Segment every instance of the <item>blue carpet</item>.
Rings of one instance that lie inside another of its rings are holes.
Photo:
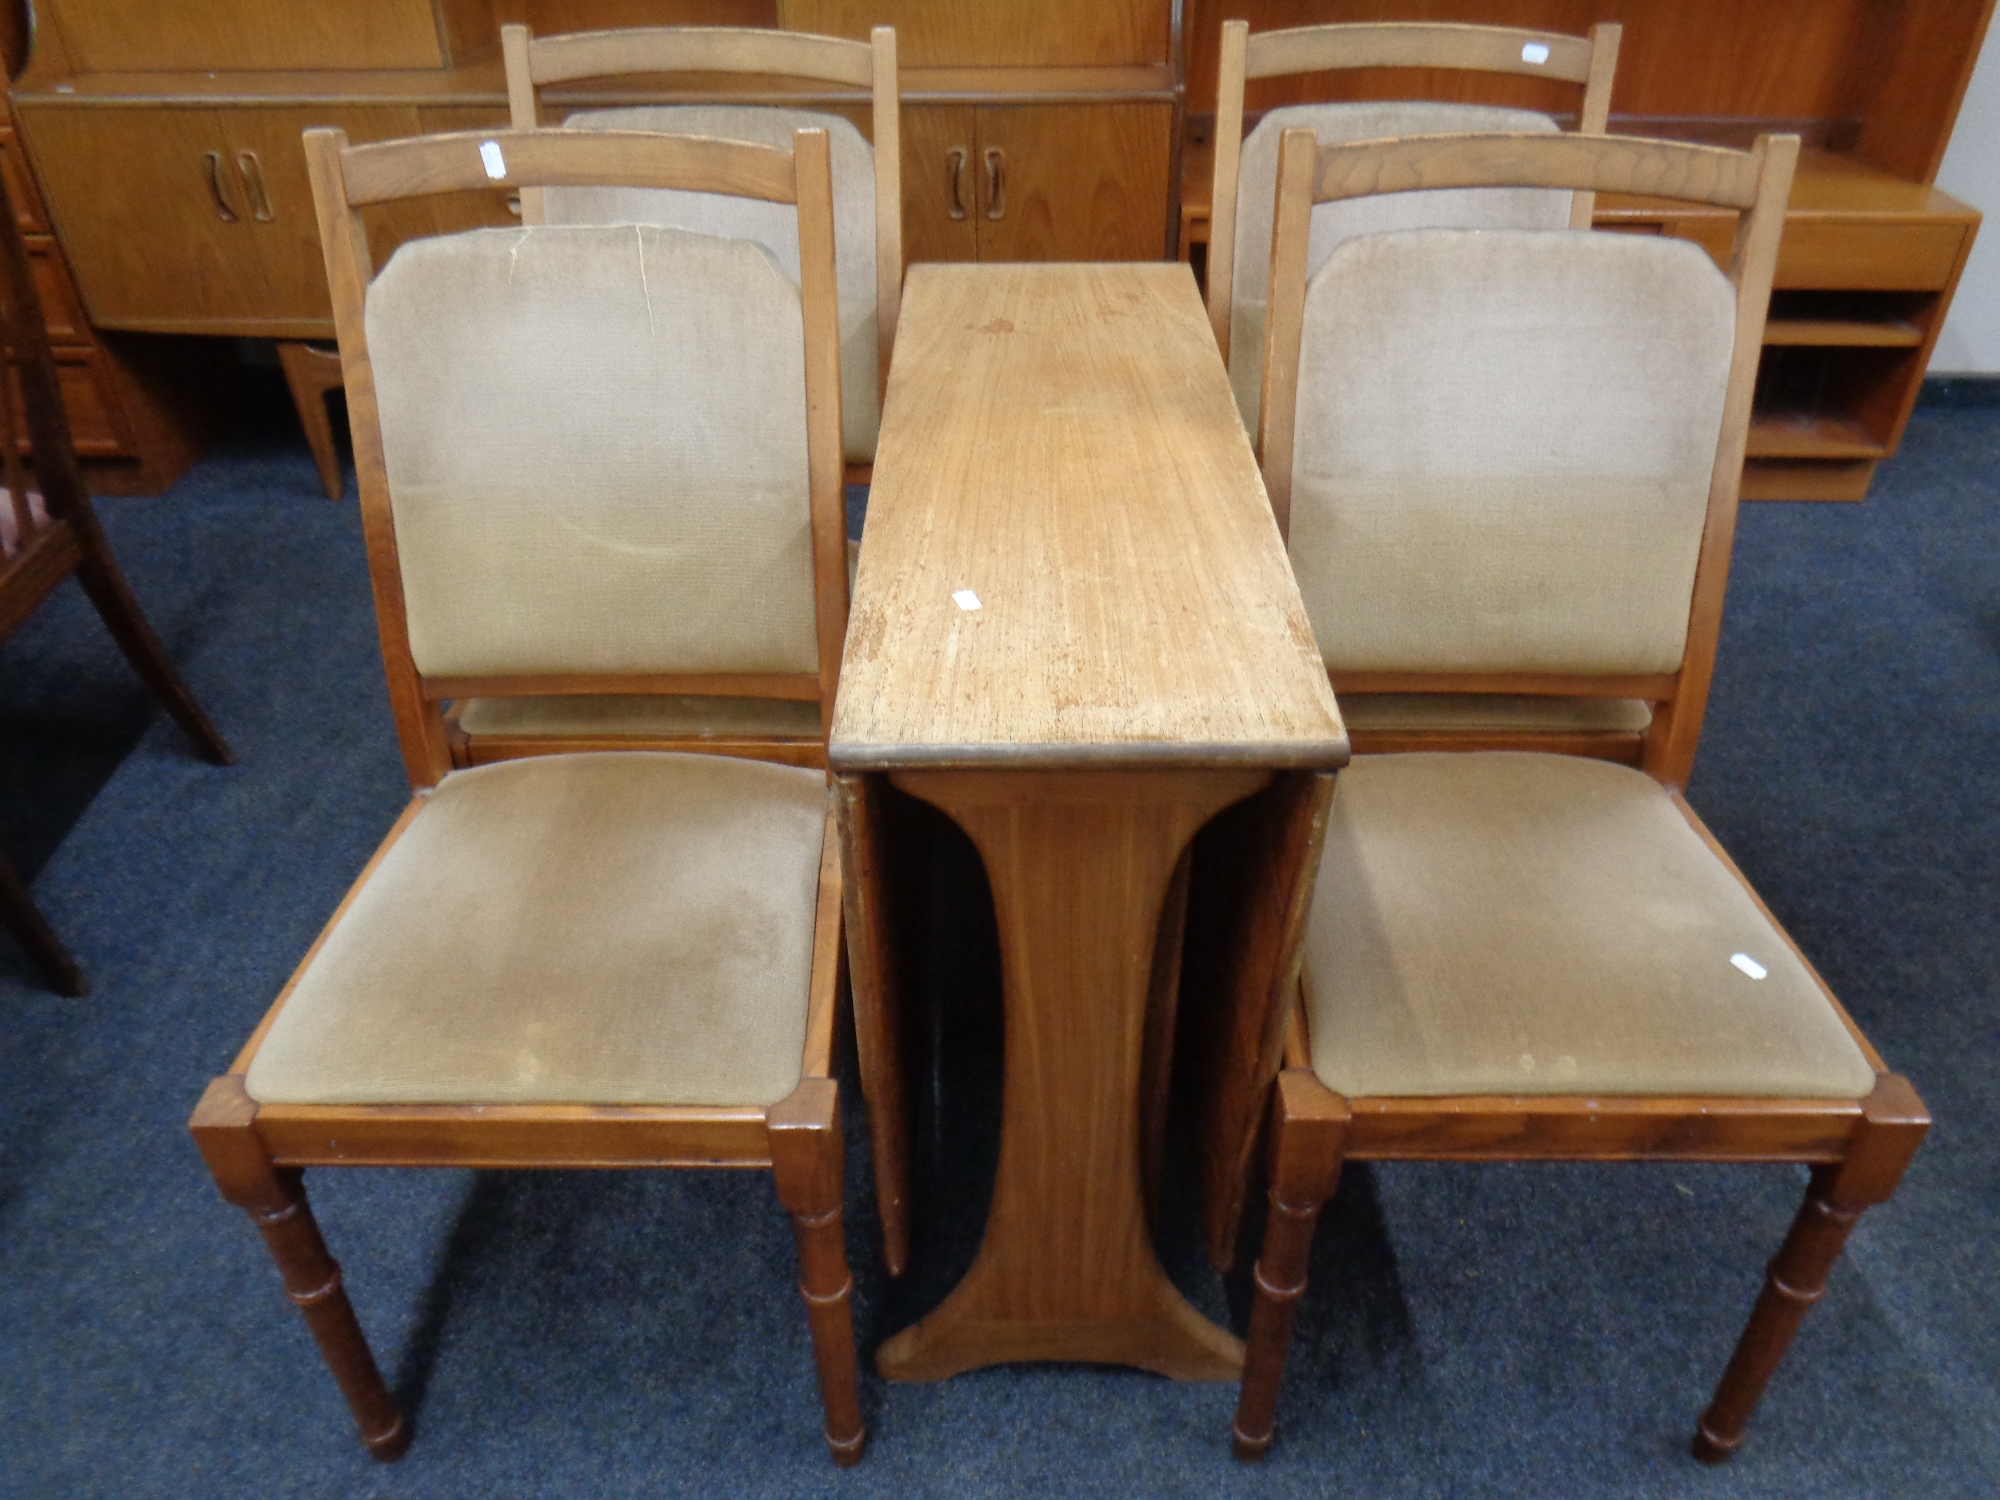
[[[1988,1497],[2000,1491],[2000,1332],[1992,1306],[2000,1192],[1996,898],[2000,858],[2000,411],[1921,411],[1866,505],[1745,508],[1718,678],[1692,800],[1938,1122],[1898,1198],[1866,1218],[1732,1466],[1701,1470],[1684,1447],[1803,1186],[1792,1168],[1356,1167],[1322,1224],[1273,1457],[1253,1471],[1227,1457],[1233,1390],[1081,1368],[1024,1367],[893,1389],[866,1377],[871,1452],[847,1475],[825,1462],[788,1231],[763,1174],[313,1173],[315,1204],[386,1371],[415,1412],[416,1445],[393,1469],[371,1463],[246,1220],[218,1200],[183,1128],[207,1078],[224,1068],[407,797],[384,696],[355,506],[321,499],[310,463],[285,443],[242,440],[194,470],[166,499],[103,502],[111,537],[161,634],[241,759],[213,769],[146,703],[73,588],[0,650],[0,734],[71,735],[113,773],[40,869],[35,895],[96,984],[87,1001],[51,997],[0,949],[0,1495],[113,1497],[823,1494],[1816,1496]],[[923,1133],[919,1239],[905,1286],[880,1275],[863,1136],[850,1088],[850,1225],[863,1358],[949,1288],[975,1244],[989,1175],[994,1108],[992,932],[966,850],[934,839],[928,978],[941,1062]],[[1206,1270],[1179,1181],[1161,1235],[1175,1278],[1212,1316],[1241,1318],[1243,1288]],[[59,772],[17,770],[0,787],[0,832],[67,824]]]

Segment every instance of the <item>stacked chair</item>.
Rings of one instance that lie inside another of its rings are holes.
[[[464,134],[350,147],[338,130],[305,135],[355,432],[363,514],[392,707],[414,798],[234,1064],[204,1095],[190,1126],[223,1196],[255,1221],[375,1455],[394,1459],[409,1441],[306,1204],[301,1173],[322,1166],[768,1167],[795,1228],[832,1457],[848,1465],[863,1449],[841,1211],[844,1158],[831,1056],[842,986],[841,876],[824,772],[739,756],[636,752],[550,754],[455,771],[441,705],[469,693],[774,694],[833,703],[846,615],[833,205],[826,133],[797,131],[789,149],[622,131]],[[409,243],[374,277],[361,210],[405,197],[499,187],[570,189],[608,185],[728,192],[795,207],[798,285],[761,246],[648,225],[484,229]]]
[[[874,146],[840,115],[771,105],[733,104],[654,106],[575,112],[562,123],[569,129],[661,132],[787,147],[798,128],[822,129],[830,140],[834,186],[834,232],[840,318],[842,446],[849,478],[865,479],[872,460],[902,281],[898,77],[895,32],[882,26],[868,43],[805,34],[730,28],[641,28],[538,37],[523,25],[508,25],[502,36],[513,125],[530,130],[542,122],[541,90],[549,85],[630,74],[758,75],[869,90]],[[467,766],[554,749],[700,749],[808,766],[824,766],[824,724],[815,693],[798,683],[783,691],[725,697],[710,694],[468,694],[447,720],[456,764]],[[768,249],[795,283],[800,273],[796,232],[789,207],[707,184],[669,191],[616,182],[522,189],[520,210],[527,224],[654,224],[752,241]],[[847,564],[851,581],[858,549],[850,545]]]
[[[1314,1224],[1346,1160],[1647,1160],[1806,1163],[1811,1187],[1693,1444],[1704,1462],[1725,1460],[1860,1212],[1890,1196],[1929,1123],[1911,1086],[1887,1068],[1684,800],[1715,656],[1762,327],[1798,140],[1768,135],[1750,152],[1613,137],[1505,133],[1324,145],[1295,128],[1280,143],[1261,433],[1266,484],[1335,688],[1639,700],[1651,710],[1639,764],[1504,748],[1472,730],[1451,750],[1358,756],[1337,783],[1304,949],[1300,1004],[1272,1109],[1270,1201],[1234,1440],[1241,1457],[1264,1452]],[[1419,229],[1348,239],[1308,278],[1312,210],[1384,190],[1493,188],[1642,192],[1737,210],[1740,225],[1726,273],[1692,243],[1573,230]]]
[[[1437,69],[1550,79],[1582,86],[1577,129],[1589,135],[1605,131],[1622,27],[1602,22],[1586,38],[1508,27],[1431,23],[1342,23],[1251,33],[1243,21],[1225,21],[1221,33],[1207,295],[1210,317],[1248,428],[1256,432],[1278,142],[1284,129],[1306,128],[1328,143],[1441,132],[1556,131],[1557,120],[1538,111],[1434,100],[1376,100],[1288,105],[1267,111],[1247,139],[1242,131],[1246,80],[1341,70]],[[1591,196],[1544,191],[1502,190],[1398,194],[1328,203],[1315,212],[1308,269],[1317,270],[1338,243],[1352,235],[1423,226],[1548,228],[1590,226]]]

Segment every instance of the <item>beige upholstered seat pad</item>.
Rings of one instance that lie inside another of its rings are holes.
[[[1348,730],[1381,732],[1429,730],[1583,732],[1642,732],[1651,724],[1652,708],[1642,700],[1498,694],[1339,694],[1339,707]]]
[[[413,655],[424,674],[816,671],[800,294],[761,246],[666,228],[630,225],[479,230],[404,244],[369,289],[365,311]]]
[[[790,1092],[800,1078],[826,797],[822,773],[718,756],[611,752],[530,758],[454,773],[439,786],[325,938],[259,1049],[245,1083],[262,1103],[542,1103],[768,1105]]]
[[[797,128],[822,128],[828,131],[834,196],[836,273],[841,335],[843,446],[848,462],[872,462],[879,422],[874,150],[852,122],[836,115],[770,106],[674,105],[577,112],[565,119],[566,128],[650,131],[734,140],[791,150]],[[653,223],[764,244],[796,284],[800,274],[796,211],[794,206],[726,195],[639,188],[567,187],[544,190],[544,210],[547,223]]]
[[[1350,1097],[1573,1094],[1861,1097],[1874,1085],[1871,1068],[1804,965],[1658,785],[1637,770],[1600,761],[1551,755],[1491,752],[1360,757],[1339,776],[1305,947],[1305,983],[1314,1070],[1327,1086]],[[1766,969],[1756,980],[1730,962],[1740,952]]]
[[[469,699],[458,717],[461,728],[470,735],[622,735],[787,738],[819,739],[821,732],[818,702],[691,695],[563,695]]]
[[[1248,431],[1257,432],[1279,145],[1284,129],[1311,128],[1322,145],[1442,132],[1554,132],[1557,122],[1538,112],[1481,105],[1419,101],[1366,101],[1285,106],[1269,111],[1245,137],[1240,160],[1231,305],[1229,375]],[[1317,271],[1338,244],[1355,235],[1429,226],[1468,227],[1559,228],[1567,225],[1571,195],[1566,191],[1504,188],[1411,192],[1324,203],[1314,207],[1308,250],[1308,276]]]
[[[1323,656],[1331,669],[1640,673],[1675,671],[1682,658],[1734,336],[1734,289],[1705,253],[1690,241],[1582,231],[1421,229],[1346,240],[1309,285],[1304,316],[1289,546],[1302,596]]]

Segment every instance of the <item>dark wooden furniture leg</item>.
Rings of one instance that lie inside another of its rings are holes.
[[[854,774],[837,777],[838,815],[842,843],[844,915],[859,1069],[867,1106],[885,1265],[892,1277],[902,1274],[908,1262],[911,1104],[906,1094],[903,1028],[888,911],[890,881],[883,857],[882,799],[890,792],[880,774]]]
[[[825,1420],[825,1440],[835,1464],[850,1468],[861,1460],[866,1438],[858,1397],[858,1372],[851,1313],[852,1279],[846,1254],[842,1213],[844,1155],[835,1081],[810,1077],[769,1112],[768,1123],[776,1191],[793,1221],[801,1268],[800,1291],[807,1308]]]
[[[1804,1204],[1768,1270],[1766,1282],[1712,1401],[1699,1422],[1691,1451],[1700,1462],[1713,1465],[1728,1461],[1740,1444],[1748,1421],[1811,1305],[1817,1301],[1848,1236],[1867,1208],[1890,1198],[1928,1129],[1929,1117],[1910,1084],[1898,1074],[1883,1075],[1868,1099],[1847,1156],[1840,1162],[1814,1168]]]
[[[275,1167],[253,1129],[257,1105],[243,1091],[240,1077],[232,1075],[212,1081],[189,1125],[224,1199],[247,1211],[279,1268],[288,1297],[299,1307],[313,1338],[353,1412],[362,1441],[377,1459],[392,1463],[408,1449],[410,1432],[384,1382],[345,1293],[340,1270],[326,1248],[306,1200],[300,1169]]]
[[[1268,1450],[1273,1438],[1275,1405],[1285,1366],[1297,1303],[1306,1288],[1308,1259],[1318,1216],[1337,1186],[1349,1116],[1345,1102],[1303,1069],[1280,1072],[1273,1102],[1269,1208],[1262,1249],[1254,1268],[1254,1296],[1239,1403],[1233,1426],[1233,1452],[1241,1461],[1259,1460]]]
[[[90,988],[85,977],[33,902],[27,887],[9,861],[0,855],[0,918],[33,960],[43,969],[57,994],[73,998],[87,995]]]
[[[282,341],[277,344],[278,357],[327,498],[337,501],[344,495],[344,483],[327,401],[329,394],[344,387],[339,353],[303,342]]]
[[[98,527],[95,516],[86,503],[70,517],[79,534],[83,554],[76,567],[77,578],[131,665],[176,723],[216,764],[233,765],[234,755],[183,680],[148,623]]]

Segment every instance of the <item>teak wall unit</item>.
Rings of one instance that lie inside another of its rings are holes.
[[[1745,471],[1745,498],[1861,499],[1877,462],[1895,451],[1979,222],[1978,212],[1931,187],[1993,9],[1993,0],[1189,0],[1186,26],[1188,139],[1181,224],[1196,243],[1206,235],[1220,24],[1240,16],[1256,31],[1323,22],[1414,19],[1525,26],[1582,35],[1599,20],[1625,25],[1610,119],[1614,131],[1746,145],[1761,130],[1797,130],[1806,145],[1787,218]],[[1246,92],[1247,115],[1307,99],[1424,97],[1512,104],[1573,116],[1574,88],[1526,79],[1496,80],[1463,73],[1380,71],[1250,82]],[[1597,227],[1684,236],[1726,259],[1729,242],[1724,217],[1646,200],[1599,197]]]
[[[998,8],[972,0],[526,0],[208,0],[197,11],[136,0],[34,0],[34,55],[13,90],[29,152],[91,321],[97,328],[328,339],[333,330],[299,138],[308,125],[340,125],[355,142],[506,121],[497,39],[502,22],[523,19],[542,33],[640,23],[765,25],[864,38],[873,24],[897,25],[903,66],[906,221],[911,259],[1157,259],[1168,249],[1180,96],[1172,0],[1082,4],[1034,0]],[[666,77],[547,91],[547,111],[728,96],[797,102],[838,111],[869,131],[865,94],[696,77]],[[445,227],[434,214],[404,209],[385,216],[373,241],[384,256],[404,238]],[[458,207],[459,222],[510,222],[506,202],[497,195]]]
[[[765,25],[865,38],[871,24],[896,25],[903,68],[906,259],[1146,259],[1172,252],[1179,228],[1204,232],[1219,23],[1241,15],[1259,30],[1324,20],[1431,19],[1530,25],[1581,34],[1598,19],[1625,23],[1613,129],[1744,143],[1762,128],[1798,129],[1808,141],[1780,262],[1744,493],[1761,498],[1861,498],[1877,461],[1895,450],[1978,223],[1978,213],[1930,187],[1995,0],[1008,0],[347,0],[204,0],[198,7],[143,0],[33,0],[34,52],[13,93],[19,129],[87,322],[77,349],[103,346],[98,330],[330,338],[331,326],[298,137],[309,124],[341,124],[355,141],[504,122],[497,27],[519,19],[544,32],[652,23]],[[1567,111],[1567,91],[1534,81],[1378,74],[1252,83],[1251,111],[1304,97],[1476,97]],[[1679,235],[1722,250],[1721,219],[1636,199],[1599,201],[1600,226]],[[552,92],[549,109],[717,97],[718,79],[663,77]],[[492,194],[436,211],[391,210],[375,228],[379,254],[411,235],[462,224],[512,222],[504,199]],[[869,129],[864,98],[745,81],[728,92],[834,108]],[[20,165],[0,142],[0,166]]]

